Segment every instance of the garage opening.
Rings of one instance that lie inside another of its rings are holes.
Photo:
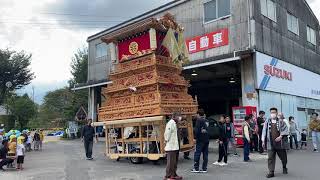
[[[241,80],[240,61],[232,61],[223,63],[191,69],[184,70],[183,74],[186,79],[190,81],[189,94],[196,96],[199,104],[199,108],[203,108],[208,118],[213,116],[216,121],[222,113],[230,116],[232,116],[232,107],[240,105],[242,93],[241,90]]]

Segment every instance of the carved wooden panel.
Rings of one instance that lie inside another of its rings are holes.
[[[180,75],[182,68],[172,63],[171,59],[167,57],[159,56],[152,54],[121,63],[117,65],[116,70],[111,76],[113,83],[102,90],[102,94],[106,97],[107,102],[103,104],[99,111],[99,120],[106,121],[151,116],[168,115],[176,111],[189,115],[197,113],[197,104],[187,92],[189,83]],[[131,90],[133,86],[135,90]]]

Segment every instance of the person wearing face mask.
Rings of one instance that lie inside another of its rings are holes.
[[[312,133],[312,140],[314,148],[313,152],[318,152],[318,145],[320,142],[320,121],[318,117],[318,114],[316,113],[312,113],[312,115],[310,121],[309,127]]]
[[[205,120],[205,114],[203,110],[201,109],[199,109],[197,116],[195,131],[196,147],[196,149],[194,155],[194,168],[190,171],[193,173],[200,173],[198,172],[206,173],[207,171],[208,156],[209,138],[208,128],[209,126],[209,122],[206,118]],[[200,171],[199,167],[200,157],[202,153],[203,159],[202,168]]]
[[[270,178],[274,177],[275,164],[276,160],[276,154],[278,154],[278,156],[282,162],[283,172],[283,174],[288,174],[287,163],[287,154],[286,149],[288,141],[283,140],[288,137],[286,136],[289,134],[289,130],[285,122],[281,120],[277,117],[278,113],[278,112],[277,108],[271,108],[270,111],[271,115],[269,119],[264,123],[262,134],[262,142],[264,147],[266,142],[267,144],[268,156],[268,166],[269,172],[266,177]]]
[[[178,176],[177,173],[177,168],[179,153],[179,149],[180,149],[179,145],[178,128],[177,123],[182,120],[180,113],[174,112],[171,119],[170,119],[166,125],[164,136],[165,144],[165,149],[167,156],[167,162],[165,179],[167,180],[182,179],[182,177]]]

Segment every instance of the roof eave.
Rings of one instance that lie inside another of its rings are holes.
[[[303,0],[306,5],[311,13],[317,21],[319,27],[319,20],[316,15],[315,15],[313,11],[306,0]]]
[[[87,42],[91,41],[105,35],[109,33],[117,30],[121,28],[125,27],[129,25],[137,22],[141,20],[145,19],[162,12],[166,10],[181,4],[191,0],[175,0],[171,2],[170,2],[159,7],[151,10],[147,12],[135,17],[121,23],[107,29],[97,33],[87,38]]]

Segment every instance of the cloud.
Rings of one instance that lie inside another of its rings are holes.
[[[316,1],[317,0],[307,0],[308,3],[312,3]]]
[[[53,91],[62,87],[68,86],[66,81],[56,81],[54,82],[47,83],[41,82],[37,83],[37,82],[24,87],[24,88],[17,91],[17,93],[21,95],[26,93],[27,95],[28,93],[29,97],[34,98],[34,101],[38,104],[42,104],[43,102],[43,98],[49,91]]]
[[[92,1],[84,0],[71,0],[67,1],[63,0],[58,0],[60,1],[53,2],[44,9],[44,12],[48,12],[51,16],[55,17],[58,19],[62,17],[69,21],[67,22],[60,22],[60,24],[65,25],[68,23],[77,22],[76,24],[84,28],[92,26],[102,26],[106,27],[117,24],[125,20],[129,19],[142,13],[157,7],[163,4],[172,1],[170,0],[107,0],[90,0]],[[50,12],[55,12],[51,14]]]
[[[317,16],[317,17],[320,22],[320,13],[319,9],[320,5],[320,0],[307,0],[308,3],[311,8],[316,16]]]
[[[86,41],[87,37],[111,26],[149,10],[167,2],[171,0],[112,0],[93,0],[89,1],[85,0],[30,0],[26,1],[22,0],[1,0],[0,7],[0,48],[10,48],[16,50],[23,50],[32,54],[32,63],[31,67],[36,77],[31,84],[24,89],[19,91],[20,93],[27,92],[30,94],[30,87],[34,86],[36,90],[36,97],[37,102],[41,102],[42,98],[46,91],[52,90],[52,87],[61,87],[65,85],[67,80],[71,78],[70,69],[71,58],[78,48],[82,47],[87,44]]]

